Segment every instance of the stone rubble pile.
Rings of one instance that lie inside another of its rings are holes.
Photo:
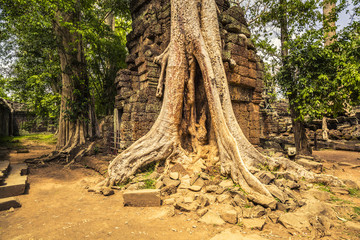
[[[312,184],[296,178],[290,173],[260,170],[253,172],[262,183],[266,184],[273,197],[268,197],[258,194],[247,194],[230,179],[225,179],[205,171],[194,173],[187,172],[184,168],[181,172],[170,169],[169,173],[163,177],[155,171],[150,174],[140,174],[133,178],[131,182],[124,187],[123,197],[125,205],[142,207],[147,206],[172,206],[175,211],[198,215],[198,222],[213,225],[237,224],[248,229],[262,230],[266,224],[280,224],[290,231],[306,232],[320,237],[324,236],[340,221],[338,217],[349,219],[355,217],[353,206],[346,206],[342,204],[336,205],[333,200],[339,195],[349,195],[349,191],[342,187],[332,187],[325,191],[322,185]],[[153,180],[154,189],[143,189],[149,180]],[[358,222],[352,222],[345,225],[352,229],[360,226]],[[316,162],[304,158],[296,160],[307,164]],[[308,168],[317,170],[319,166],[315,165]],[[355,182],[351,182],[352,187],[358,188]],[[181,169],[177,165],[176,170]]]

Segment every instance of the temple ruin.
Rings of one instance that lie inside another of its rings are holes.
[[[153,59],[165,50],[170,40],[170,0],[132,0],[130,8],[133,21],[131,33],[127,37],[127,46],[129,54],[126,60],[128,65],[127,69],[119,71],[115,81],[117,90],[114,114],[114,141],[116,150],[123,150],[127,148],[135,141],[148,132],[159,114],[161,107],[161,99],[156,98],[156,91],[160,74],[160,66],[154,63]],[[251,143],[256,145],[260,143],[260,109],[259,105],[262,100],[261,94],[263,83],[263,65],[260,59],[256,54],[255,46],[250,39],[250,33],[242,9],[234,6],[232,8],[227,0],[216,0],[220,12],[219,19],[223,49],[223,60],[229,85],[233,108],[239,124],[245,135]]]

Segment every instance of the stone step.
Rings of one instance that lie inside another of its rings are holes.
[[[161,205],[160,190],[158,189],[144,189],[142,190],[124,191],[123,196],[124,202],[124,206],[139,207],[158,207]]]
[[[14,197],[7,197],[9,198],[4,198],[0,199],[0,211],[8,210],[8,209],[12,208],[16,208],[21,207],[21,205],[19,201]]]
[[[5,177],[6,177],[9,170],[10,162],[8,161],[0,161],[0,184],[2,183]]]
[[[0,198],[5,198],[20,195],[24,193],[26,189],[28,176],[23,174],[27,174],[28,169],[27,164],[16,164],[14,165],[10,165],[10,171],[7,177],[4,181],[0,187]]]

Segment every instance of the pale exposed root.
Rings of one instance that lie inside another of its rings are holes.
[[[281,171],[285,171],[291,174],[296,178],[299,179],[303,179],[313,183],[323,183],[330,186],[340,186],[344,185],[342,181],[338,178],[334,176],[330,175],[321,174],[317,174],[306,169],[301,165],[286,158],[268,158],[264,156],[263,157],[267,159],[263,162],[268,164],[271,170],[272,169],[277,169]]]
[[[232,166],[226,168],[231,170],[231,175],[235,178],[234,181],[236,181],[249,192],[253,192],[254,191],[267,196],[272,196],[263,184],[249,172],[242,159],[240,153],[236,140],[232,135],[227,126],[225,118],[222,109],[218,90],[217,89],[213,68],[209,55],[206,49],[204,40],[200,35],[199,39],[193,39],[196,54],[195,56],[199,64],[203,76],[206,95],[208,100],[211,118],[219,148],[220,158],[224,166],[229,164]],[[224,170],[227,172],[230,170]]]
[[[154,62],[161,65],[161,71],[159,79],[157,88],[156,97],[161,98],[163,94],[163,91],[165,79],[165,73],[169,55],[170,43],[168,46],[162,54],[154,58]]]

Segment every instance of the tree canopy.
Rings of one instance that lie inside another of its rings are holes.
[[[126,48],[126,34],[130,29],[130,16],[127,1],[114,1],[110,0],[100,1],[89,0],[85,1],[65,0],[59,1],[43,0],[39,1],[31,0],[14,1],[10,0],[1,0],[0,5],[1,57],[2,64],[1,69],[1,94],[15,101],[25,102],[40,118],[56,120],[59,116],[61,85],[61,74],[58,48],[59,40],[54,31],[56,13],[60,11],[66,12],[76,8],[80,9],[81,19],[77,22],[72,22],[62,18],[59,23],[82,36],[85,57],[87,64],[87,72],[89,77],[90,91],[94,98],[97,114],[103,115],[112,113],[115,90],[113,83],[117,70],[125,66]],[[109,25],[106,20],[110,17],[114,18],[115,28]]]

